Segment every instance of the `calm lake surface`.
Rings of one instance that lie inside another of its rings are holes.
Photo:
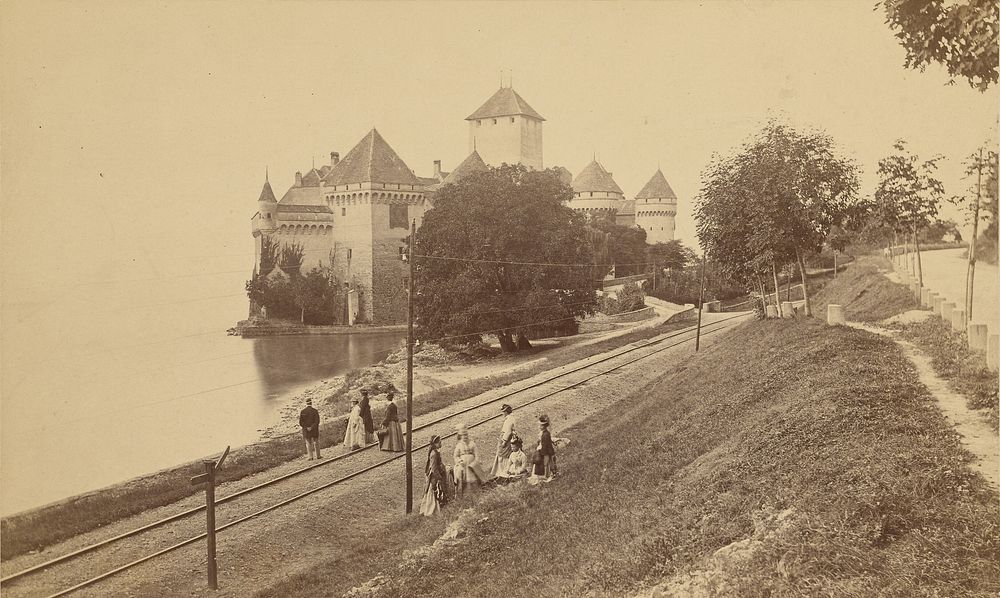
[[[4,301],[2,401],[2,447],[0,472],[2,512],[6,515],[205,456],[258,440],[262,429],[278,421],[280,409],[298,390],[313,383],[379,361],[398,346],[406,333],[294,336],[248,339],[226,336],[226,329],[246,315],[246,300],[241,291],[244,274],[238,273],[222,280],[217,276],[208,283],[195,278],[156,285],[94,287],[60,296],[47,290],[28,300]]]

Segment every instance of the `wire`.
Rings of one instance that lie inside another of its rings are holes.
[[[432,259],[454,261],[459,261],[477,263],[485,263],[511,265],[545,266],[560,267],[586,267],[639,266],[648,266],[650,262],[622,263],[612,263],[608,264],[592,263],[571,263],[549,262],[528,262],[518,261],[490,260],[474,258],[467,258],[447,256],[438,256],[423,254],[414,254],[414,258]]]

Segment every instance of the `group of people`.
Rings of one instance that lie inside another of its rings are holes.
[[[470,438],[467,425],[458,424],[452,466],[447,468],[441,455],[442,439],[436,435],[431,438],[425,466],[426,486],[420,508],[421,514],[430,516],[438,512],[454,493],[462,495],[469,484],[474,483],[481,487],[490,484],[506,485],[526,478],[530,484],[551,481],[557,474],[555,442],[550,433],[550,420],[546,414],[538,418],[538,438],[531,460],[523,450],[524,443],[517,430],[517,421],[509,404],[502,404],[501,411],[505,415],[497,442],[496,454],[488,473],[481,467],[476,442]],[[387,394],[388,405],[380,428],[376,431],[372,416],[368,389],[361,389],[361,398],[353,398],[343,445],[349,450],[357,450],[371,444],[377,435],[381,451],[399,452],[406,450],[392,389]],[[301,411],[299,421],[309,460],[322,459],[318,441],[320,417],[311,400],[306,398],[306,407]]]
[[[388,402],[380,429],[376,430],[373,422],[368,389],[361,389],[361,399],[352,398],[352,405],[348,418],[344,441],[344,446],[351,450],[357,450],[373,442],[377,435],[381,451],[400,452],[405,450],[402,431],[398,419],[398,410],[394,400],[394,391],[390,389],[387,394]],[[308,460],[321,459],[320,448],[318,441],[320,416],[317,410],[312,405],[312,399],[306,399],[306,406],[300,413],[299,423],[306,446]]]
[[[480,465],[476,443],[470,438],[466,424],[458,424],[456,444],[453,453],[454,465],[449,471],[441,457],[442,439],[436,435],[431,438],[425,467],[426,487],[419,512],[427,517],[436,514],[449,499],[452,492],[462,495],[469,484],[474,482],[481,487],[489,483],[504,485],[526,479],[532,484],[551,481],[558,473],[555,456],[555,445],[549,429],[550,421],[547,415],[540,416],[538,421],[539,437],[531,461],[523,451],[523,442],[516,430],[516,420],[510,405],[504,404],[500,409],[505,415],[498,440],[496,453],[490,472],[484,473]]]

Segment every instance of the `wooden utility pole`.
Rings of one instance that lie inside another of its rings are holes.
[[[409,238],[408,249],[409,274],[408,279],[408,311],[407,334],[407,410],[405,447],[406,453],[405,460],[406,496],[405,513],[409,515],[412,511],[413,493],[412,489],[413,483],[412,476],[412,427],[413,365],[413,352],[414,344],[413,321],[413,305],[415,284],[414,279],[414,246],[416,225],[414,219],[411,224],[411,230]]]
[[[698,316],[696,334],[696,341],[695,350],[698,351],[700,347],[700,333],[702,317],[702,310],[704,299],[705,275],[706,271],[707,253],[703,253],[702,270],[700,294],[699,299]]]
[[[207,573],[209,589],[218,590],[217,573],[216,545],[215,502],[215,485],[216,471],[220,468],[230,451],[230,447],[228,445],[218,461],[204,460],[205,473],[191,477],[191,484],[196,485],[207,482],[206,491],[207,552]]]

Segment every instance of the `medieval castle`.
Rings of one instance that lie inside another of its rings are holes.
[[[520,163],[533,169],[543,169],[542,129],[545,119],[510,87],[502,87],[466,119],[469,129],[469,156],[450,172],[442,171],[440,160],[434,161],[433,177],[418,177],[374,128],[343,157],[332,151],[329,164],[295,175],[295,183],[278,201],[268,181],[264,183],[251,224],[256,248],[256,263],[259,268],[263,236],[283,244],[297,243],[304,249],[303,272],[321,264],[331,267],[337,280],[343,281],[347,298],[347,323],[363,321],[382,326],[405,321],[407,265],[400,260],[411,219],[419,226],[424,212],[432,206],[435,190],[491,165]],[[677,198],[661,171],[657,170],[633,200],[629,200],[608,171],[595,159],[574,178],[564,167],[556,167],[575,194],[568,207],[587,213],[612,215],[617,223],[645,229],[648,244],[673,240]]]

